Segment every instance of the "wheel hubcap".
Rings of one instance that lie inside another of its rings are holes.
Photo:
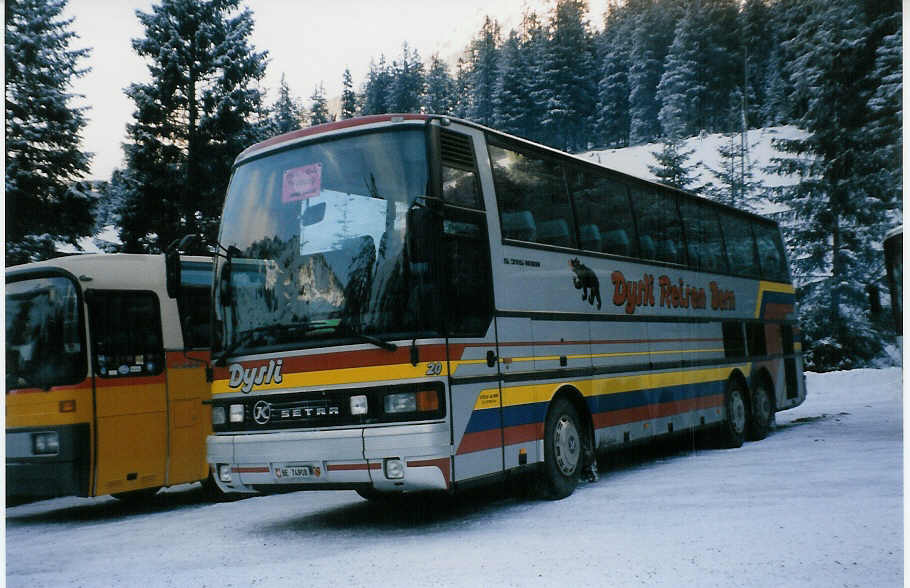
[[[771,404],[767,391],[760,387],[757,392],[758,396],[758,410],[759,414],[758,417],[763,425],[770,422]]]
[[[731,393],[731,420],[734,430],[738,433],[744,432],[746,421],[745,406],[741,391],[735,388]]]
[[[580,448],[581,444],[577,429],[573,421],[563,414],[556,424],[554,432],[554,454],[556,464],[562,474],[566,476],[573,475],[578,465],[580,456]]]

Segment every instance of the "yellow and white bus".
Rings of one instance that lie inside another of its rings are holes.
[[[766,436],[777,412],[800,404],[805,395],[795,302],[779,228],[771,221],[595,165],[588,161],[462,120],[425,115],[382,115],[336,122],[283,135],[251,147],[237,158],[225,204],[219,240],[226,252],[215,261],[212,420],[207,454],[222,490],[235,492],[301,489],[354,489],[367,498],[385,492],[448,490],[534,468],[550,497],[566,497],[593,467],[597,453],[675,433],[717,426],[730,446]]]
[[[205,480],[209,471],[205,458],[205,436],[211,431],[210,412],[201,404],[211,394],[204,372],[209,358],[211,258],[183,257],[174,299],[167,294],[164,255],[82,255],[6,268],[6,497],[9,502],[73,495],[87,497],[111,494],[123,498],[141,498],[169,485]]]

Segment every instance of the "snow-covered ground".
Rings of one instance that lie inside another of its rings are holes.
[[[730,450],[691,447],[681,442],[606,460],[599,482],[581,485],[571,497],[555,502],[524,499],[496,492],[474,493],[453,501],[370,504],[351,492],[292,493],[217,504],[205,503],[193,485],[162,493],[146,506],[128,506],[111,499],[59,499],[6,509],[6,578],[8,586],[385,586],[901,586],[903,578],[901,370],[894,368],[808,375],[809,395],[803,406],[777,415],[778,428],[765,440]]]

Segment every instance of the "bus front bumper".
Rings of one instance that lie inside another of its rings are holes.
[[[277,492],[297,490],[372,489],[383,492],[408,492],[449,489],[451,477],[451,451],[449,426],[442,422],[429,424],[381,426],[375,427],[312,431],[275,432],[239,435],[209,435],[207,442],[207,460],[212,465],[218,485],[225,492]]]
[[[90,456],[90,432],[88,423],[73,425],[34,427],[7,430],[5,439],[6,455],[6,497],[8,502],[15,502],[67,496],[89,496]]]

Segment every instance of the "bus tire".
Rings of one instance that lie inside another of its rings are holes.
[[[548,413],[545,425],[543,474],[542,478],[544,495],[548,498],[556,500],[569,496],[577,486],[584,464],[583,436],[584,432],[576,408],[564,397],[559,397],[553,403]]]
[[[750,440],[760,440],[765,438],[769,434],[774,416],[774,405],[772,399],[770,387],[763,377],[758,380],[751,396],[751,402],[748,435]]]
[[[733,378],[728,381],[724,401],[725,405],[726,417],[721,427],[721,442],[724,447],[731,448],[738,448],[744,443],[748,420],[747,397],[746,387],[740,379]]]

